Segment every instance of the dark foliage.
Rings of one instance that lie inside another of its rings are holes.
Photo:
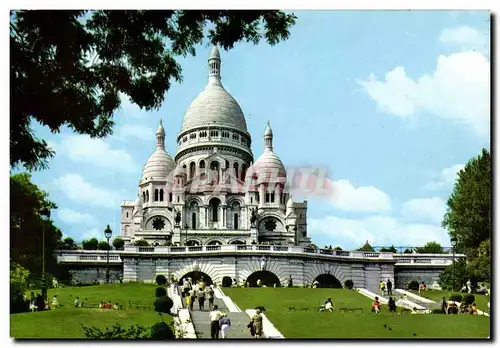
[[[462,296],[458,294],[452,294],[449,298],[450,301],[461,302],[462,302]]]
[[[353,281],[349,279],[344,282],[344,287],[347,289],[353,289],[354,285]]]
[[[419,288],[419,282],[415,280],[413,280],[409,282],[408,286],[408,290],[418,290]]]
[[[113,325],[112,327],[106,327],[105,329],[101,329],[94,327],[88,327],[81,325],[87,339],[96,340],[169,340],[175,338],[171,325],[162,322],[155,324],[149,328],[138,325],[134,325],[127,328],[123,328],[118,324]]]
[[[125,242],[122,238],[118,237],[114,239],[112,243],[113,247],[117,250],[123,250]]]
[[[222,282],[222,287],[231,287],[232,285],[232,278],[228,276],[224,276],[226,277],[223,277]]]
[[[394,246],[390,246],[392,247],[386,248],[384,247],[380,249],[380,252],[388,252],[397,253],[397,251],[395,247]]]
[[[166,296],[159,296],[161,297],[157,297],[154,303],[154,307],[156,312],[162,313],[171,314],[171,310],[173,306],[173,301],[170,297]]]
[[[30,126],[31,121],[35,120],[57,134],[65,125],[77,133],[100,138],[112,133],[114,112],[121,106],[121,94],[128,96],[133,103],[146,110],[159,109],[172,83],[182,81],[181,69],[174,56],[195,55],[195,47],[204,42],[206,32],[209,41],[227,50],[242,40],[256,44],[262,39],[273,45],[289,37],[289,29],[295,22],[295,16],[278,11],[265,11],[249,10],[241,11],[219,10],[192,11],[178,10],[107,10],[89,11],[67,10],[37,10],[33,11],[11,11],[10,23],[10,166],[22,165],[28,170],[46,168],[47,162],[54,154],[45,141],[35,137]]]
[[[149,246],[149,243],[145,240],[141,240],[143,239],[139,240],[138,240],[134,242],[134,245],[137,246]]]
[[[157,289],[156,287],[155,293],[155,297],[159,297],[166,296],[167,294],[167,293],[166,289],[162,287],[158,287]]]
[[[157,285],[161,285],[161,286],[166,284],[167,282],[167,280],[165,276],[160,274],[161,275],[157,275],[155,279]],[[158,298],[158,295],[157,296]]]
[[[468,305],[470,305],[474,303],[475,301],[475,296],[472,294],[467,294],[462,296],[462,302]]]
[[[82,248],[85,250],[97,250],[99,245],[99,243],[97,239],[95,238],[90,238],[92,239],[82,241]]]
[[[109,245],[107,241],[102,241],[98,243],[97,248],[99,250],[111,250],[111,248],[110,243]]]

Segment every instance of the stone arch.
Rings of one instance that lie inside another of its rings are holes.
[[[213,285],[213,281],[211,277],[207,274],[203,272],[199,271],[192,271],[183,275],[181,278],[188,279],[186,278],[191,278],[194,284],[197,284],[200,280],[204,279],[203,280],[207,286]]]
[[[186,206],[190,207],[193,202],[197,203],[198,206],[202,206],[203,204],[203,202],[201,198],[196,196],[190,196],[186,201]]]
[[[275,258],[266,257],[266,270],[271,272],[275,274],[279,279],[281,284],[286,284],[290,274],[287,270],[287,266],[282,267],[284,261],[280,258],[273,259]],[[239,280],[237,280],[242,282],[248,278],[251,274],[261,270],[261,257],[252,257],[245,265],[243,269],[239,270]]]
[[[255,287],[257,286],[257,282],[260,278],[261,284],[266,286],[269,287],[273,287],[275,283],[277,287],[278,286],[281,286],[281,282],[277,275],[272,272],[267,270],[263,271],[258,271],[254,272],[249,275],[246,280],[247,283],[249,283],[249,287]]]
[[[222,217],[220,213],[220,207],[222,204],[221,200],[217,197],[213,197],[212,199],[211,197],[208,203],[209,207],[209,221],[212,222],[218,222],[222,220]]]
[[[203,244],[200,239],[189,237],[188,238],[185,244],[187,245],[185,246],[202,246]]]
[[[190,272],[200,272],[205,274],[209,276],[213,282],[220,283],[221,279],[213,265],[205,261],[201,261],[201,262],[197,260],[193,262],[188,259],[183,262],[177,270],[173,272],[175,277],[178,279],[180,279]]]
[[[227,243],[229,244],[233,244],[243,245],[247,244],[243,241],[239,239],[232,239],[234,240],[231,240]]]
[[[313,262],[306,263],[304,275],[304,283],[311,285],[316,278],[321,275],[327,275],[329,274],[336,278],[343,286],[345,280],[347,280],[349,276],[349,272],[345,272],[347,266],[342,266],[338,264],[322,262],[318,263]]]
[[[206,245],[221,245],[224,243],[221,240],[217,239],[211,239],[204,244]]]
[[[242,208],[245,204],[244,199],[240,197],[229,197],[231,198],[227,199],[226,204],[230,207],[232,207],[234,203],[238,203]]]
[[[342,284],[341,283],[336,277],[331,274],[319,274],[315,279],[315,281],[318,281],[320,289],[321,288],[342,288]]]

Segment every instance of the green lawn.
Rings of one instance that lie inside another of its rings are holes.
[[[53,310],[41,312],[14,314],[10,315],[10,329],[11,337],[18,338],[85,338],[80,323],[86,326],[95,326],[101,328],[118,323],[125,327],[133,325],[151,326],[160,320],[158,316],[153,310],[152,306],[155,300],[155,293],[156,285],[148,284],[114,284],[83,287],[53,289],[49,289],[49,302],[54,294],[58,294],[59,302],[62,306]],[[123,304],[125,310],[114,310],[94,308],[73,308],[73,302],[77,295],[85,304],[91,306],[102,301]],[[129,301],[138,306],[150,306],[150,310],[138,310],[129,308]]]
[[[489,337],[490,321],[487,316],[449,316],[437,314],[431,315],[389,314],[384,308],[381,314],[377,315],[370,312],[371,300],[353,290],[293,288],[224,288],[224,292],[243,310],[262,306],[266,307],[266,314],[273,323],[282,333],[286,338],[485,338]],[[334,313],[318,312],[317,309],[328,297],[332,298],[335,308],[346,307],[364,307],[363,312],[345,312],[335,311]],[[295,307],[295,311],[288,308]]]
[[[443,297],[444,297],[448,300],[451,295],[454,294],[464,296],[468,294],[464,293],[459,293],[457,292],[453,293],[450,291],[446,291],[430,290],[428,291],[423,291],[420,296],[424,297],[439,303],[441,302]],[[477,308],[484,311],[488,310],[487,304],[489,300],[488,296],[480,294],[473,294],[475,297],[475,301]],[[418,291],[411,291],[414,293],[418,295]]]

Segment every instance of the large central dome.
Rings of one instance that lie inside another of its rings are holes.
[[[211,51],[208,61],[210,71],[208,83],[204,90],[193,100],[186,113],[182,123],[181,133],[197,127],[216,126],[226,127],[235,129],[248,134],[246,122],[243,112],[237,101],[226,91],[222,85],[220,78],[220,56],[217,48],[214,46]]]

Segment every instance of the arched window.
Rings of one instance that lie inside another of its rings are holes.
[[[239,173],[238,169],[239,171],[239,165],[236,161],[233,165],[234,170],[234,174],[237,179],[239,174]]]
[[[275,194],[273,191],[271,194],[271,203],[274,203],[275,199]]]
[[[196,228],[196,214],[194,211],[192,214],[192,229],[195,230]]]
[[[202,160],[199,165],[200,171],[200,180],[204,180],[206,178],[206,174],[205,171],[206,165],[204,160]]]
[[[177,203],[181,202],[180,201],[180,197],[178,195],[177,197]]]
[[[159,193],[158,189],[155,189],[154,194],[154,201],[158,201],[159,199]]]
[[[164,199],[164,190],[162,189],[160,189],[160,201],[163,201]]]
[[[149,202],[149,192],[150,191],[146,190],[146,202]]]
[[[126,212],[126,216],[128,219],[129,215],[129,212]]]
[[[241,167],[241,174],[240,179],[241,181],[245,181],[246,172],[247,170],[246,165],[243,164]]]
[[[218,220],[218,212],[220,204],[220,200],[218,198],[215,198],[211,199],[209,204],[211,209],[211,214],[212,222],[217,222]]]
[[[250,203],[253,204],[253,197],[250,197]]]
[[[189,178],[192,179],[195,177],[195,163],[193,162],[191,162],[190,165]]]
[[[266,196],[265,201],[267,203],[269,203],[270,197],[270,196],[269,192],[266,192]]]
[[[169,192],[169,202],[172,202],[173,198],[172,192]]]
[[[239,216],[236,212],[234,215],[234,220],[233,225],[235,230],[238,230],[239,226],[238,225],[239,220]]]
[[[147,193],[143,192],[143,203],[146,203],[146,194]]]

